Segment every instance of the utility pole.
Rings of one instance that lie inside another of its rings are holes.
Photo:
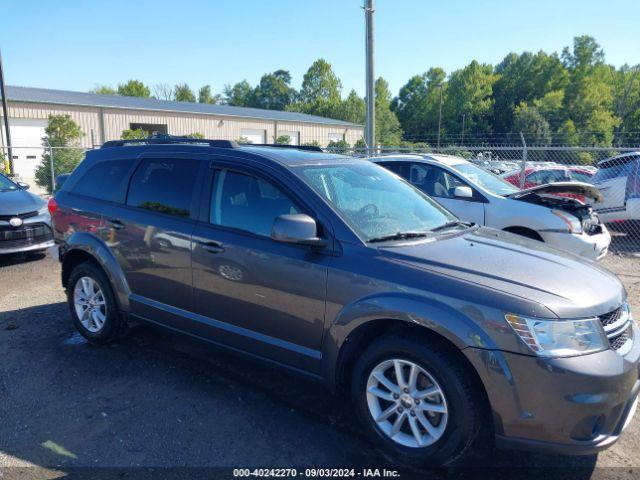
[[[464,141],[465,125],[465,121],[466,115],[464,112],[462,115],[462,130],[461,141],[461,145],[464,145]]]
[[[0,51],[0,94],[2,97],[2,103],[4,122],[5,129],[6,135],[8,156],[9,162],[9,172],[12,176],[14,172],[11,136],[9,127],[8,112],[6,91],[4,78],[2,57]]]
[[[442,108],[443,95],[442,92],[443,86],[441,82],[439,86],[440,92],[439,114],[438,125],[437,146],[438,150],[440,148],[441,130]]]
[[[366,35],[365,43],[366,47],[366,112],[365,141],[367,148],[367,153],[370,154],[375,148],[375,87],[374,83],[375,79],[374,70],[374,0],[365,0],[364,9],[365,13]]]

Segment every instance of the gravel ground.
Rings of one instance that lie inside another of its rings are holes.
[[[126,339],[105,347],[92,347],[73,330],[60,283],[58,262],[49,257],[0,257],[0,477],[19,478],[95,477],[97,472],[113,477],[150,478],[190,478],[231,476],[232,467],[350,467],[384,466],[384,459],[355,429],[344,405],[317,385],[252,360],[226,353],[185,337],[145,328],[136,328]],[[619,442],[598,456],[566,457],[514,452],[486,452],[477,464],[493,470],[490,478],[519,476],[530,479],[533,472],[558,472],[558,478],[640,478],[640,415],[637,415]],[[636,312],[640,312],[640,257],[611,255],[602,263],[622,278]],[[402,478],[424,478],[425,472],[402,472]],[[157,470],[177,466],[182,470]],[[225,467],[220,471],[201,468]]]

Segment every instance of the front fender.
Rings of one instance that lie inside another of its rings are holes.
[[[130,312],[129,298],[131,292],[125,276],[118,262],[109,247],[98,237],[92,233],[84,232],[75,232],[65,240],[65,246],[62,255],[63,267],[66,259],[74,251],[81,251],[89,255],[98,262],[108,277],[121,310],[125,312]]]
[[[484,349],[496,349],[495,342],[478,325],[485,317],[482,311],[475,306],[456,305],[457,308],[434,299],[413,295],[398,293],[389,293],[368,296],[346,306],[341,310],[329,327],[323,343],[324,373],[329,385],[335,385],[341,361],[340,352],[351,334],[368,323],[380,320],[393,320],[423,327],[443,337],[460,349],[471,346]]]

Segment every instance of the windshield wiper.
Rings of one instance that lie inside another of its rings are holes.
[[[430,231],[435,232],[451,228],[458,226],[465,226],[470,227],[468,226],[474,225],[472,223],[464,222],[458,220],[454,221],[447,222],[432,229]]]
[[[425,232],[419,232],[413,231],[415,232],[397,232],[397,233],[373,238],[368,240],[368,243],[372,243],[399,240],[417,238],[427,237],[429,233]]]

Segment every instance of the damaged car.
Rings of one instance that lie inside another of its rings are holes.
[[[581,182],[563,182],[541,185],[522,190],[495,175],[460,157],[431,154],[427,155],[400,155],[376,157],[371,160],[394,172],[434,199],[462,220],[502,230],[543,242],[551,246],[594,260],[598,260],[606,256],[611,240],[610,234],[591,205],[602,201],[602,196],[595,186]]]

